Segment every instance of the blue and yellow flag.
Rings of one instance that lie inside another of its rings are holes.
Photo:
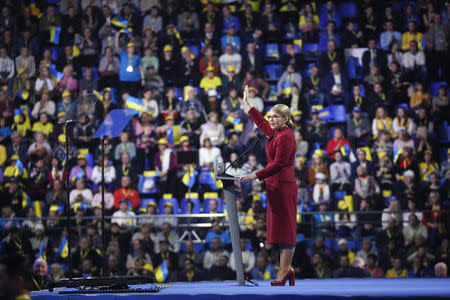
[[[25,90],[20,92],[19,91],[16,95],[16,97],[17,97],[23,100],[27,100],[29,96],[29,92]]]
[[[35,213],[36,217],[41,218],[42,218],[43,214],[44,202],[42,201],[34,201],[33,204],[35,211]]]
[[[395,147],[394,146],[393,153],[393,162],[396,163],[397,163],[398,160],[403,152],[403,148]]]
[[[72,181],[71,179],[72,183],[75,183],[76,180],[81,179],[82,179],[85,173],[85,170],[81,169],[72,179]]]
[[[289,81],[282,83],[282,90],[284,95],[288,95],[291,94],[292,90],[292,86],[290,82]]]
[[[190,188],[191,188],[194,186],[198,172],[192,165],[189,165],[188,167],[188,171],[186,172],[182,178],[182,180],[183,184]]]
[[[46,261],[46,254],[44,248],[43,242],[41,242],[39,247],[39,251],[36,257],[36,259],[42,259]]]
[[[132,33],[132,28],[130,27],[126,28],[124,28],[119,31],[122,33],[127,34],[127,35]]]
[[[350,148],[348,144],[344,144],[346,145],[340,147],[340,151],[344,157],[347,157],[348,156],[350,152]]]
[[[169,275],[169,271],[167,267],[167,263],[164,261],[156,268],[155,272],[155,276],[158,283],[162,283],[166,281]]]
[[[111,20],[111,24],[120,28],[124,28],[128,27],[129,23],[129,21],[125,19],[125,18],[120,15],[118,15]]]
[[[137,111],[139,112],[143,111],[144,107],[142,99],[136,98],[132,96],[128,95],[126,95],[126,107]]]
[[[50,34],[50,42],[56,45],[58,45],[60,41],[61,29],[61,27],[50,26],[49,30]]]
[[[50,64],[52,65],[49,65],[49,68],[50,72],[54,78],[55,80],[55,82],[59,82],[63,77],[64,76],[63,73],[57,70],[54,64]]]
[[[57,253],[61,258],[67,258],[68,256],[68,244],[66,236],[63,235],[62,239],[61,240],[60,244],[58,248]]]
[[[179,145],[180,143],[180,134],[179,125],[172,125],[174,126],[170,127],[167,133],[168,141],[171,145]]]

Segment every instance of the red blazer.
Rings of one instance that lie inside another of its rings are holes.
[[[270,126],[269,122],[254,108],[249,111],[249,115],[252,117],[259,129],[261,129],[269,138],[266,145],[266,151],[268,159],[268,163],[267,167],[257,172],[256,175],[259,180],[265,180],[267,184],[276,185],[279,181],[288,182],[296,182],[293,169],[294,159],[295,161],[296,147],[295,138],[290,128],[286,127],[278,131],[273,130]]]

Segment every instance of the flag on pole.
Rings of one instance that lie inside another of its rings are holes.
[[[126,99],[125,100],[127,109],[128,108],[133,109],[139,112],[143,111],[144,108],[142,99],[139,99],[129,95],[126,95]]]
[[[190,188],[191,188],[194,186],[198,172],[192,165],[189,165],[188,167],[188,171],[183,175],[182,180],[183,184]]]
[[[111,24],[120,28],[126,28],[129,24],[128,20],[127,20],[123,17],[120,15],[118,15],[111,20]]]
[[[68,256],[68,244],[66,236],[63,235],[63,236],[60,243],[59,247],[57,251],[57,254],[62,258],[67,258]]]
[[[167,279],[169,275],[169,271],[167,267],[167,265],[165,261],[164,261],[156,268],[155,272],[155,276],[158,283],[163,283]]]
[[[168,141],[171,145],[179,145],[180,143],[180,134],[179,125],[172,125],[174,126],[170,127],[167,133]]]
[[[50,42],[56,45],[59,45],[61,32],[61,27],[55,26],[50,26],[49,30],[50,34]]]
[[[403,152],[403,148],[395,147],[394,146],[393,153],[393,162],[396,163],[397,163],[398,160]]]
[[[25,90],[20,92],[19,92],[15,95],[19,98],[23,100],[27,100],[29,96],[29,92]]]

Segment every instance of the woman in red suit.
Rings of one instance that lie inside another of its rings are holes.
[[[246,86],[244,92],[244,101],[249,109],[249,114],[259,129],[265,133],[268,137],[265,149],[268,159],[268,163],[267,167],[253,174],[246,175],[240,178],[242,182],[250,181],[256,179],[265,180],[267,191],[267,242],[271,244],[278,244],[281,250],[280,255],[280,266],[277,276],[276,281],[272,281],[271,285],[284,285],[289,278],[290,285],[295,285],[294,271],[291,265],[296,243],[296,221],[297,199],[297,186],[294,174],[293,167],[296,151],[296,144],[294,136],[290,128],[293,126],[289,107],[282,104],[275,105],[269,112],[268,117],[268,121],[252,106],[248,99],[248,87]]]

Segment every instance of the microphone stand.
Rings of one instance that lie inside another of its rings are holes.
[[[72,123],[69,119],[68,121],[63,122],[65,134],[66,142],[66,162],[64,167],[65,169],[65,190],[67,197],[66,210],[67,232],[68,259],[69,277],[69,281],[72,281],[72,262],[71,251],[72,247],[70,230],[71,224],[71,211],[70,207],[69,186],[70,182],[69,181],[69,167],[68,169],[69,163],[69,140],[68,125]]]
[[[102,163],[101,167],[102,189],[101,198],[102,204],[101,213],[102,211],[101,219],[102,241],[102,256],[105,256],[106,251],[106,247],[105,226],[105,216],[104,212],[105,202],[105,183],[104,178],[105,174],[104,166],[105,154],[104,143],[108,136],[104,135],[106,136],[102,136],[101,141],[101,149]],[[105,269],[106,271],[105,265],[106,263],[104,259],[102,261],[102,270],[101,274],[105,277]]]

